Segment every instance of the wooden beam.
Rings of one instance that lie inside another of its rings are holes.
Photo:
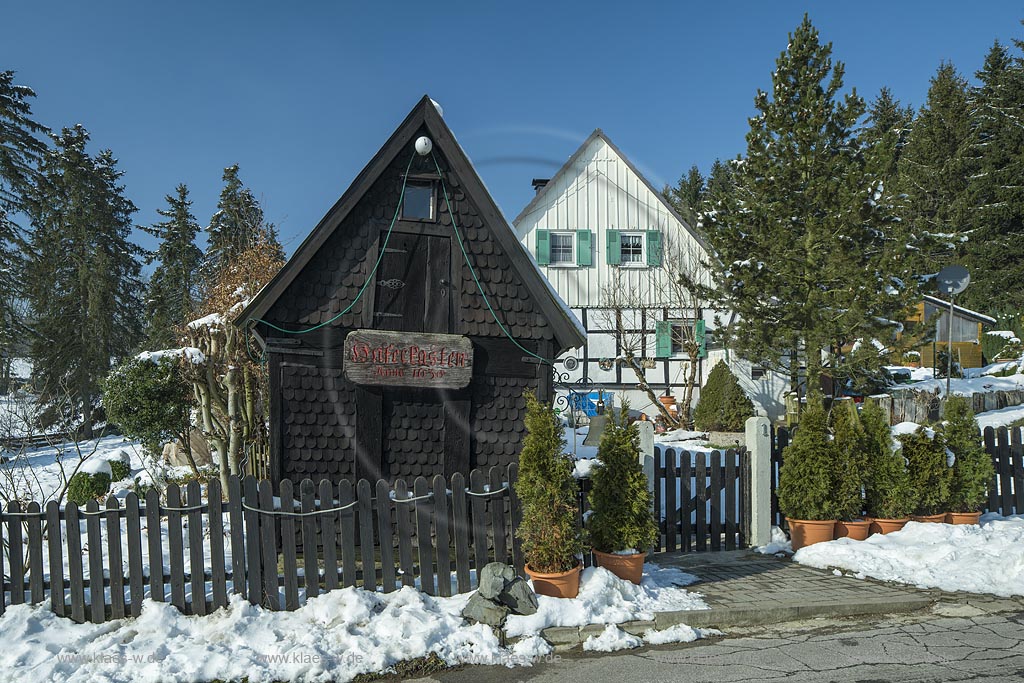
[[[470,425],[471,402],[468,389],[462,391],[449,393],[443,402],[444,418],[444,477],[448,480],[456,471],[468,477],[472,463],[472,443]]]
[[[382,391],[380,388],[355,385],[356,427],[354,469],[355,479],[366,479],[374,481],[381,477],[385,469],[383,459],[382,443],[383,439]]]

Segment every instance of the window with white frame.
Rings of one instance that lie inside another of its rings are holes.
[[[550,265],[576,265],[575,250],[575,232],[564,231],[566,232],[551,231],[550,236]]]
[[[644,249],[644,232],[619,232],[620,244],[620,263],[624,265],[646,265],[646,261]]]

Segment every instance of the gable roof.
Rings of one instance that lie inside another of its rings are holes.
[[[571,172],[577,162],[593,141],[600,139],[624,162],[629,170],[640,179],[640,180],[662,205],[684,228],[702,248],[711,253],[711,249],[705,238],[684,220],[664,197],[617,146],[606,136],[602,129],[597,128],[591,134],[558,170],[545,186],[540,189],[526,206],[512,222],[517,225],[519,221],[539,207],[560,179]]]
[[[583,345],[586,336],[580,323],[548,284],[487,190],[475,169],[429,96],[425,94],[395,131],[359,174],[341,197],[320,221],[274,278],[261,289],[234,321],[236,325],[260,320],[283,294],[401,151],[409,149],[420,130],[425,127],[435,147],[448,163],[450,171],[460,180],[468,197],[478,206],[482,218],[522,279],[524,284],[551,326],[559,352]]]
[[[963,307],[954,304],[954,311],[957,316],[986,325],[995,325],[997,321],[991,317]],[[932,305],[943,311],[949,311],[949,302],[940,298],[930,295],[924,295],[923,300],[927,303]]]

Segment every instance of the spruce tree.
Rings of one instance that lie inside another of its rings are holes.
[[[698,212],[703,201],[705,189],[705,180],[696,165],[693,165],[685,175],[681,176],[675,187],[665,187],[662,193],[665,198],[675,210],[689,225],[693,226],[697,224]]]
[[[834,499],[837,519],[848,521],[858,517],[863,509],[862,488],[864,484],[868,465],[867,450],[867,437],[858,415],[856,406],[851,399],[833,402],[831,413],[833,440],[835,455],[833,478],[835,485]]]
[[[902,454],[894,452],[892,435],[888,420],[883,410],[877,404],[871,403],[864,407],[861,417],[867,454],[867,474],[865,480],[865,507],[870,516],[883,519],[904,519],[915,509],[916,495],[908,475]]]
[[[712,370],[707,381],[701,390],[698,402],[694,411],[694,424],[697,429],[703,431],[717,431],[738,432],[744,430],[746,420],[754,415],[753,403],[740,386],[735,376],[723,361],[718,361]]]
[[[912,107],[905,107],[895,98],[888,87],[883,87],[876,98],[871,103],[868,110],[867,123],[861,136],[866,144],[876,148],[881,157],[881,173],[887,181],[896,177],[899,159],[907,142],[914,117],[914,113]]]
[[[816,390],[822,371],[823,354],[859,339],[893,339],[897,323],[917,296],[907,261],[909,242],[894,214],[891,189],[884,182],[885,160],[857,137],[855,130],[867,107],[855,91],[843,94],[844,66],[831,58],[831,44],[823,44],[806,16],[776,63],[771,93],[759,91],[755,99],[757,114],[750,119],[746,157],[733,162],[733,189],[723,195],[712,194],[701,221],[718,256],[710,265],[718,286],[707,293],[724,309],[735,312],[737,321],[729,327],[727,344],[745,358],[790,374],[792,388],[798,389],[801,365],[805,364],[808,390]]]
[[[207,229],[207,247],[202,268],[205,287],[212,283],[221,268],[246,250],[261,242],[274,244],[282,253],[275,226],[266,222],[262,208],[252,192],[244,186],[239,176],[239,166],[235,164],[224,169],[223,179],[224,185],[214,214]]]
[[[820,401],[810,400],[792,441],[784,450],[777,492],[779,507],[788,518],[799,520],[827,520],[838,518],[834,487],[834,473],[836,457],[835,447],[828,432],[827,415]]]
[[[916,499],[916,514],[925,516],[947,511],[952,473],[948,463],[945,445],[941,434],[936,434],[934,438],[929,437],[924,427],[919,427],[914,433],[900,435],[902,455],[907,464],[907,471]]]
[[[953,452],[955,459],[952,471],[949,501],[951,512],[976,512],[984,509],[987,499],[987,491],[993,484],[995,474],[992,459],[983,446],[974,413],[967,399],[954,395],[948,398],[945,409],[944,439],[947,447]]]
[[[23,229],[14,218],[26,210],[27,196],[37,177],[40,158],[47,148],[40,138],[48,130],[32,118],[30,99],[36,95],[29,87],[15,84],[13,71],[0,71],[0,394],[6,393],[11,375],[11,365],[15,356],[23,351],[22,342],[26,332],[23,317],[23,305],[25,270],[24,252],[26,236]]]
[[[146,305],[147,329],[147,345],[152,349],[168,348],[177,345],[177,331],[193,317],[197,309],[198,270],[202,259],[202,251],[195,245],[195,239],[200,229],[190,209],[192,203],[189,199],[188,189],[183,183],[176,188],[176,195],[166,195],[168,207],[157,211],[165,220],[145,230],[162,240],[154,257],[158,264],[149,282]]]
[[[573,465],[571,457],[565,454],[565,439],[558,417],[550,406],[543,404],[529,391],[526,395],[526,413],[525,424],[527,431],[519,458],[519,470],[516,491],[521,503],[521,520],[516,532],[521,541],[526,562],[533,571],[543,573],[556,573],[570,570],[578,563],[577,554],[583,549],[577,526],[577,484],[572,475]]]
[[[586,524],[594,550],[607,553],[631,550],[635,553],[645,553],[658,539],[658,527],[651,513],[652,497],[647,486],[648,482],[639,459],[639,433],[635,424],[628,424],[628,402],[624,401],[618,410],[610,411],[608,424],[601,436],[598,452],[599,466],[593,471],[590,498],[593,515]]]
[[[899,161],[898,187],[903,197],[901,215],[915,239],[914,264],[920,275],[935,272],[944,264],[953,261],[959,248],[969,233],[969,217],[967,189],[971,166],[965,152],[971,132],[967,83],[950,63],[943,63],[931,81],[926,103],[918,113]]]
[[[963,262],[971,271],[972,284],[964,293],[965,304],[986,312],[1024,309],[1024,208],[1024,60],[1011,55],[1010,50],[997,42],[990,50],[980,71],[976,75],[981,85],[970,90],[971,139],[966,151],[972,170],[968,179],[968,203],[970,235],[962,250]]]
[[[94,157],[86,149],[90,134],[79,125],[52,136],[55,148],[44,156],[41,179],[32,199],[30,213],[33,224],[28,284],[34,322],[33,341],[34,376],[44,400],[70,397],[82,416],[84,436],[91,436],[94,404],[98,397],[100,380],[107,375],[112,360],[124,357],[136,346],[141,334],[140,250],[130,239],[135,206],[123,195],[122,176],[110,151],[103,151]]]

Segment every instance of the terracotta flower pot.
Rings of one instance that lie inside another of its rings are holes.
[[[578,595],[579,589],[580,573],[583,565],[577,564],[574,568],[565,572],[553,573],[541,573],[533,571],[527,564],[525,570],[532,580],[534,585],[534,591],[540,595],[559,598],[574,598]]]
[[[872,522],[870,528],[870,533],[886,534],[901,530],[910,519],[893,519],[875,518]]]
[[[869,535],[869,529],[872,521],[861,519],[860,520],[846,521],[841,520],[836,522],[835,534],[835,538],[849,538],[853,540],[865,540]]]
[[[937,513],[939,514],[927,515],[911,515],[910,520],[921,523],[944,523],[946,518],[946,513]]]
[[[646,553],[641,553],[625,555],[606,553],[594,549],[593,552],[597,565],[608,570],[616,576],[633,583],[640,585]]]
[[[977,525],[980,521],[981,512],[950,512],[946,514],[946,523],[958,525]]]
[[[800,520],[787,518],[790,531],[792,549],[796,551],[800,548],[814,544],[833,540],[835,531],[836,520]]]

